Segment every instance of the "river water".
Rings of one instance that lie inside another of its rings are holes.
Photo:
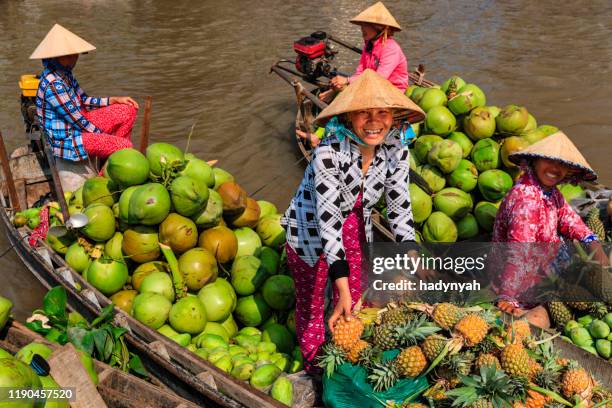
[[[190,128],[196,123],[190,150],[205,159],[219,159],[219,165],[234,174],[241,185],[250,193],[260,189],[255,198],[271,200],[284,210],[301,179],[303,168],[292,134],[295,111],[292,89],[268,70],[275,59],[293,57],[292,42],[316,30],[324,30],[359,46],[360,30],[347,21],[371,2],[360,0],[317,1],[273,0],[246,1],[128,0],[0,0],[0,127],[10,151],[23,141],[23,127],[19,107],[19,75],[39,72],[40,64],[27,58],[56,21],[95,45],[97,50],[81,57],[74,73],[90,96],[129,95],[142,102],[144,95],[153,95],[151,140],[172,142],[184,147]],[[490,104],[503,105],[512,103],[525,105],[540,123],[559,126],[575,141],[605,184],[612,185],[609,139],[612,135],[611,104],[608,85],[612,79],[612,2],[604,0],[582,0],[561,7],[557,1],[495,1],[437,0],[426,2],[387,0],[386,4],[404,29],[395,36],[407,55],[411,69],[420,63],[425,64],[429,79],[440,82],[455,73],[483,88]],[[40,304],[44,290],[21,265],[12,251],[0,259],[1,295],[16,300],[16,315],[21,318]],[[354,69],[358,56],[344,49],[337,58],[338,67],[346,73]],[[140,133],[140,116],[134,130],[134,142]],[[0,239],[0,251],[8,246],[4,235]]]

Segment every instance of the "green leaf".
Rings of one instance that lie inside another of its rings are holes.
[[[26,327],[38,333],[44,334],[46,335],[52,329],[43,327],[43,323],[39,320],[33,320],[35,321],[27,322],[25,323]]]
[[[93,320],[91,324],[92,327],[97,327],[99,324],[104,323],[110,322],[110,321],[114,315],[114,308],[113,304],[108,305],[102,309],[100,316]]]
[[[112,354],[114,345],[114,340],[111,333],[106,329],[96,329],[91,331],[92,336],[94,341],[95,348],[100,360],[105,362],[108,361]]]
[[[66,311],[67,297],[65,289],[60,286],[58,286],[51,289],[45,296],[43,300],[43,309],[46,315],[50,318],[55,317],[61,319],[66,319]]]
[[[147,378],[149,376],[148,373],[141,360],[138,356],[132,353],[130,353],[130,357],[129,364],[130,371],[139,376]]]
[[[89,331],[80,327],[72,327],[68,329],[67,333],[69,341],[78,349],[92,356],[94,349],[94,338],[93,333]]]
[[[63,345],[64,344],[68,341],[66,335],[66,333],[52,327],[46,335],[45,338],[50,341]]]
[[[126,333],[128,332],[128,330],[122,327],[114,327],[114,325],[111,329],[114,339],[117,340]]]

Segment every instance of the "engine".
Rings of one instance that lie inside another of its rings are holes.
[[[314,80],[322,76],[330,78],[336,75],[335,69],[331,66],[331,62],[337,52],[331,48],[327,40],[327,34],[322,31],[317,31],[306,37],[301,38],[293,44],[294,51],[297,53],[295,64],[298,71],[306,76],[307,79]]]
[[[35,75],[22,75],[20,79],[19,84],[21,91],[21,112],[26,128],[26,132],[31,133],[40,130],[36,110],[36,95],[39,82],[39,78]]]

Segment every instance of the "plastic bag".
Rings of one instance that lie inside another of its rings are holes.
[[[345,363],[338,367],[331,377],[323,376],[323,400],[326,407],[331,408],[382,408],[385,402],[391,402],[400,403],[410,396],[424,392],[429,386],[425,376],[421,376],[414,379],[401,379],[391,388],[382,392],[375,392],[367,380],[367,372],[363,367]],[[383,353],[383,361],[389,361],[399,354],[399,350],[391,350]]]

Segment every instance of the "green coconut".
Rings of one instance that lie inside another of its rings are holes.
[[[446,136],[456,129],[457,125],[456,119],[452,112],[444,106],[435,106],[428,110],[425,123],[428,130],[440,136]]]
[[[231,274],[231,283],[238,295],[243,296],[250,295],[256,292],[263,284],[269,276],[266,268],[262,267],[260,258],[250,255],[237,257],[233,262],[230,274]]]
[[[236,182],[227,182],[220,185],[217,191],[221,197],[223,204],[223,215],[229,217],[238,217],[245,211],[247,203],[247,193]]]
[[[447,94],[449,94],[449,90],[450,91],[454,90],[455,93],[465,85],[466,83],[461,77],[457,76],[452,76],[443,82],[441,86],[441,90]]]
[[[445,177],[439,169],[435,167],[427,164],[417,167],[417,173],[426,181],[433,192],[439,191],[445,187],[446,181]]]
[[[171,144],[165,143],[155,143],[148,146],[146,150],[146,157],[149,162],[150,173],[156,176],[162,176],[162,167],[169,167],[178,166],[182,164],[184,160],[183,152],[177,147]]]
[[[418,104],[423,110],[423,111],[428,112],[432,108],[438,106],[445,106],[447,102],[447,98],[445,92],[439,89],[431,88],[426,90],[423,95]]]
[[[183,156],[186,162],[185,168],[179,173],[182,176],[188,176],[196,180],[205,185],[209,188],[213,188],[215,184],[215,177],[213,169],[207,162],[196,157],[192,153],[188,153]]]
[[[434,144],[443,140],[440,136],[436,135],[423,135],[418,138],[415,143],[414,152],[417,158],[420,163],[426,163],[427,156]]]
[[[156,261],[140,264],[132,273],[131,285],[135,290],[140,291],[140,287],[143,281],[146,277],[154,272],[162,272],[167,273],[169,272],[167,266],[164,262]]]
[[[215,226],[217,227],[209,228],[201,233],[198,240],[198,246],[206,249],[213,254],[219,263],[226,263],[234,259],[238,249],[238,244],[237,239],[232,230],[224,226]]]
[[[477,107],[470,112],[468,116],[465,117],[463,124],[463,129],[470,138],[475,141],[493,136],[496,128],[496,122],[494,118],[486,107]]]
[[[129,276],[127,267],[125,263],[121,261],[116,261],[109,258],[99,258],[92,261],[89,265],[86,271],[87,280],[93,286],[105,295],[109,296],[121,290],[127,281]]]
[[[495,203],[487,201],[482,201],[477,203],[474,209],[474,215],[477,221],[479,226],[484,230],[488,232],[492,232],[495,219],[499,206],[499,202]]]
[[[511,162],[508,158],[509,155],[515,152],[517,152],[529,146],[529,142],[525,138],[517,136],[511,136],[504,139],[501,146],[501,158],[504,165],[509,168],[514,168],[519,167]]]
[[[465,159],[469,156],[473,147],[473,143],[468,136],[461,132],[452,132],[447,138],[447,140],[451,140],[457,143],[461,146],[462,150],[462,158]]]
[[[122,191],[120,196],[118,204],[119,204],[119,219],[125,223],[128,223],[129,217],[129,207],[130,199],[132,195],[140,186],[131,186]]]
[[[466,192],[470,192],[476,188],[478,179],[478,171],[475,165],[471,162],[467,160],[462,159],[457,168],[447,177],[448,183],[451,187],[456,187]]]
[[[213,189],[216,190],[224,183],[227,182],[233,182],[234,178],[232,174],[231,174],[225,170],[214,166],[213,171],[215,178],[215,183]]]
[[[529,130],[523,132],[521,136],[531,144],[533,144],[559,131],[557,127],[549,125],[542,125],[534,129]]]
[[[522,132],[526,132],[537,128],[537,122],[534,116],[532,116],[529,112],[528,117],[527,125],[523,128]]]
[[[471,160],[475,165],[479,172],[498,168],[500,161],[500,148],[499,144],[490,138],[478,140],[471,152]]]
[[[452,219],[442,212],[437,211],[432,213],[425,223],[423,230],[423,237],[426,242],[436,243],[439,242],[456,242],[458,234],[456,226]]]
[[[148,293],[142,293],[134,298],[132,310],[132,315],[140,322],[154,329],[159,329],[167,320],[173,304],[164,296],[156,293],[146,292]]]
[[[234,317],[245,326],[249,326],[254,327],[259,325],[268,319],[271,314],[271,310],[260,293],[256,293],[256,294],[243,297],[238,299],[236,308],[234,313]]]
[[[473,214],[469,213],[462,218],[456,221],[456,225],[458,233],[458,239],[467,239],[475,237],[479,231],[479,227],[476,219]]]
[[[478,176],[478,188],[485,199],[489,201],[497,201],[503,198],[513,185],[513,181],[511,176],[503,170],[494,169],[485,171]]]
[[[486,103],[486,97],[480,88],[474,84],[466,84],[457,91],[457,95],[452,98],[448,101],[448,107],[454,115],[459,115],[465,114],[477,107],[484,106]]]
[[[288,310],[295,304],[295,286],[293,278],[286,275],[275,275],[268,278],[263,284],[261,292],[267,304],[276,310]]]
[[[119,261],[123,260],[122,244],[123,240],[123,234],[120,232],[115,232],[114,236],[109,240],[105,243],[104,252],[107,256],[115,260],[119,260]]]
[[[194,291],[200,290],[206,284],[215,280],[218,275],[218,268],[216,260],[213,254],[204,248],[196,247],[182,254],[178,260],[179,269],[183,275],[185,283],[189,290]]]
[[[260,213],[261,211],[257,202],[257,201],[250,197],[247,197],[245,211],[237,217],[229,217],[228,221],[232,227],[236,228],[241,227],[246,227],[255,228],[260,218]]]
[[[161,295],[167,298],[170,302],[174,302],[175,298],[175,293],[173,284],[172,279],[168,273],[162,272],[152,272],[143,279],[139,289],[139,293],[156,293]]]
[[[121,187],[125,187],[142,184],[146,182],[149,176],[149,163],[147,159],[142,153],[135,149],[131,148],[127,148],[115,152],[109,156],[106,168],[109,176],[115,183]]]
[[[0,330],[2,330],[6,324],[10,316],[11,311],[13,306],[13,303],[8,299],[1,296],[0,297]]]
[[[91,260],[85,248],[81,246],[78,242],[74,242],[68,249],[65,255],[65,259],[69,266],[76,271],[81,274],[87,269]]]
[[[473,203],[471,195],[457,188],[449,187],[440,191],[434,195],[433,202],[435,209],[442,212],[453,219],[459,219],[463,217],[472,210]]]
[[[100,203],[95,203],[86,207],[83,213],[89,219],[88,224],[83,227],[80,231],[87,237],[97,242],[103,242],[108,240],[115,234],[115,218],[112,209],[104,204]]]
[[[273,215],[277,213],[278,213],[278,211],[276,207],[273,203],[263,200],[258,200],[257,203],[260,209],[260,219],[268,215]]]
[[[237,298],[236,293],[231,284],[224,279],[218,277],[217,279],[201,288],[198,295],[206,310],[208,319],[210,321],[225,323],[231,315],[235,308],[237,303]],[[231,326],[231,321],[227,325]]]
[[[426,220],[430,215],[432,211],[432,198],[419,187],[415,183],[410,183],[409,186],[410,197],[414,222],[420,223]]]
[[[122,251],[124,255],[133,261],[139,263],[144,263],[156,260],[159,257],[160,253],[158,237],[158,229],[151,227],[139,225],[130,228],[123,232]]]
[[[413,89],[411,94],[410,97],[415,103],[419,104],[424,95],[431,88],[422,87],[418,87],[418,86]]]
[[[279,249],[285,243],[286,237],[285,231],[280,222],[282,216],[279,213],[261,218],[257,224],[256,231],[264,245],[277,249]]]
[[[117,188],[114,182],[108,178],[97,176],[86,180],[83,186],[82,194],[83,200],[83,206],[87,207],[92,204],[98,203],[110,207],[115,203],[114,195],[116,192]]]
[[[246,227],[242,227],[234,230],[234,233],[236,236],[238,244],[238,249],[236,254],[236,258],[241,256],[248,255],[257,255],[262,245],[261,239],[257,233],[253,229]]]
[[[485,108],[489,111],[491,115],[494,119],[498,116],[501,111],[501,110],[499,107],[495,106],[487,106],[483,107]]]
[[[169,188],[171,193],[170,195],[174,210],[179,214],[188,217],[194,216],[200,213],[205,208],[209,195],[209,190],[206,184],[197,179],[187,176],[179,176],[173,180]]]
[[[456,142],[447,139],[434,144],[427,157],[428,164],[435,166],[443,172],[447,174],[450,173],[456,169],[462,159],[463,152],[461,147]]]
[[[500,113],[495,119],[498,132],[504,136],[515,135],[519,135],[527,125],[529,118],[529,113],[525,107],[514,105],[507,105],[502,109]]]
[[[557,185],[557,187],[562,194],[565,199],[568,203],[574,199],[585,198],[586,194],[585,190],[579,185],[575,185],[570,183],[565,183]]]
[[[172,328],[180,333],[188,333],[193,335],[198,334],[205,329],[207,322],[206,310],[200,299],[196,296],[187,296],[177,301],[172,307],[169,313],[169,322]]]
[[[191,219],[175,213],[171,213],[159,226],[159,242],[170,246],[172,250],[175,254],[180,254],[196,246],[198,239],[198,233],[196,225]]]
[[[150,183],[138,187],[132,194],[129,199],[128,222],[131,224],[156,225],[160,223],[166,218],[170,211],[171,203],[170,195],[164,186],[158,183]]]
[[[199,228],[208,228],[213,227],[218,225],[222,219],[223,211],[223,202],[221,196],[217,192],[213,190],[209,190],[209,195],[206,207],[198,214],[191,218]]]

